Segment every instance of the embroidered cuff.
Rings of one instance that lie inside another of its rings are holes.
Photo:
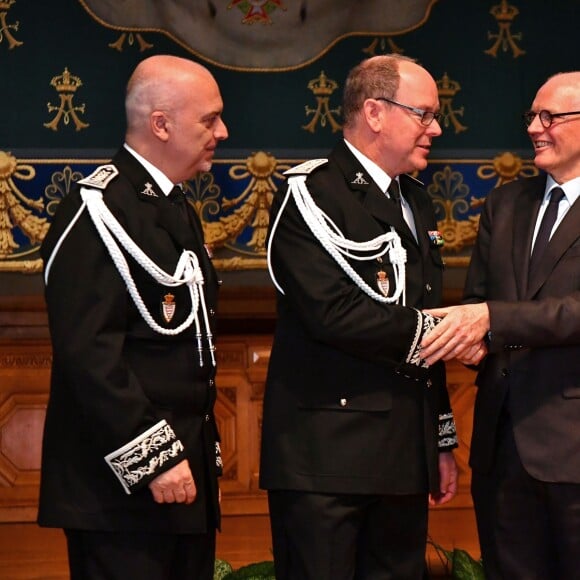
[[[181,441],[177,439],[173,429],[163,420],[152,427],[122,447],[105,456],[105,460],[120,481],[126,493],[130,494],[132,489],[145,477],[155,474],[159,467],[171,459],[179,455],[184,449]]]
[[[433,329],[441,320],[441,318],[432,316],[431,314],[420,312],[422,311],[416,310],[418,316],[417,321],[416,332],[406,358],[406,363],[415,366],[423,368],[428,368],[428,366],[420,356],[421,350],[421,343],[423,336]]]
[[[215,464],[219,475],[223,474],[223,463],[221,455],[221,450],[220,443],[216,441],[215,444]]]
[[[438,428],[438,447],[440,451],[446,451],[457,447],[458,443],[455,424],[452,412],[439,415]]]

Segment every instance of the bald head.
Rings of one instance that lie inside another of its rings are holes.
[[[157,55],[144,60],[137,66],[128,83],[125,102],[128,134],[132,134],[141,130],[147,130],[148,118],[151,113],[156,110],[167,112],[172,112],[181,106],[186,99],[190,99],[192,95],[186,94],[186,89],[191,83],[206,82],[215,82],[212,76],[206,68],[190,60],[168,55]]]
[[[540,90],[548,90],[556,92],[563,98],[564,98],[570,102],[578,102],[580,105],[580,71],[573,71],[571,72],[565,72],[556,74],[549,78]]]
[[[557,74],[549,78],[539,89],[531,106],[532,116],[527,130],[534,147],[535,157],[534,161],[537,167],[549,173],[560,185],[580,176],[580,71],[574,71]],[[540,117],[541,111],[547,111],[552,118],[547,127]]]
[[[228,133],[221,117],[223,104],[218,85],[210,72],[204,67],[190,60],[168,55],[158,55],[143,60],[136,68],[127,85],[126,106],[127,129],[125,139],[127,144],[161,171],[175,183],[191,178],[201,171],[209,171],[217,143],[227,137]]]

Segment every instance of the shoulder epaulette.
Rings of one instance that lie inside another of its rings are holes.
[[[411,180],[423,187],[424,187],[424,183],[418,179],[409,174],[403,174],[403,176]]]
[[[119,175],[119,172],[115,165],[111,164],[107,164],[98,167],[92,174],[78,181],[79,184],[101,190],[105,190],[109,183]]]
[[[290,175],[309,174],[319,167],[327,163],[329,159],[312,159],[295,166],[288,170],[284,172],[284,175]]]

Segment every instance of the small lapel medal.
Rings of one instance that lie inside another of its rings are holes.
[[[174,295],[169,293],[164,296],[164,300],[162,303],[162,313],[166,323],[170,323],[174,315],[175,311],[176,305],[174,301]]]
[[[427,232],[428,234],[431,246],[436,247],[443,247],[444,245],[444,240],[443,236],[440,231],[436,230],[431,230]]]

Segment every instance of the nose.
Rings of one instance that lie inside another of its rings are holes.
[[[540,120],[539,114],[536,114],[533,119],[531,123],[527,126],[527,130],[528,134],[537,133],[541,132],[545,129]]]
[[[227,139],[229,134],[226,126],[225,123],[221,117],[220,116],[219,122],[214,133],[216,140],[223,140]]]
[[[438,120],[437,119],[433,119],[433,120],[429,126],[428,125],[429,134],[434,137],[440,136],[442,133],[442,128]]]

